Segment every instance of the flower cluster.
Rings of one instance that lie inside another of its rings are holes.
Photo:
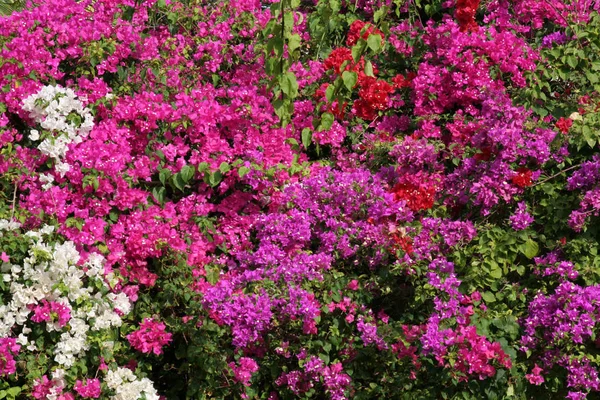
[[[253,359],[245,357],[241,357],[238,361],[238,366],[234,363],[228,364],[234,373],[235,380],[245,386],[249,386],[252,375],[254,373],[258,370],[258,365]]]
[[[55,86],[44,86],[36,93],[29,96],[23,100],[22,108],[43,130],[49,132],[49,136],[44,138],[38,147],[41,153],[55,160],[55,170],[63,177],[70,169],[70,165],[63,161],[70,143],[80,143],[89,133],[93,127],[93,117],[89,109],[85,108],[83,104],[72,89]],[[31,129],[29,136],[29,140],[36,141],[40,140],[40,132],[36,129]]]
[[[598,395],[598,251],[596,220],[600,215],[599,97],[597,87],[600,10],[595,2],[548,0],[402,2],[389,0],[317,1],[199,0],[193,1],[39,0],[0,20],[0,336],[0,397],[149,399],[168,398],[394,398],[399,396],[421,398],[513,397],[517,389],[526,397],[560,396],[575,399]]]
[[[136,400],[142,398],[149,400],[159,400],[159,397],[151,381],[146,378],[138,379],[132,371],[127,368],[120,367],[116,369],[108,371],[106,375],[105,382],[108,388],[115,393],[110,398],[113,400]]]
[[[162,347],[169,344],[172,339],[172,334],[166,331],[166,327],[164,323],[155,321],[149,318],[140,323],[139,329],[126,336],[131,346],[142,353],[148,353],[152,352],[156,355],[162,354]]]

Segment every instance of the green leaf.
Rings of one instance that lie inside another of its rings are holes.
[[[356,63],[359,61],[363,51],[364,46],[364,42],[361,38],[361,40],[359,40],[357,44],[353,46],[351,50],[353,59]]]
[[[291,54],[293,52],[301,46],[301,38],[299,34],[294,34],[289,37],[288,42],[288,50]]]
[[[326,98],[328,102],[332,102],[333,101],[333,97],[335,90],[335,89],[334,85],[328,85],[328,86],[325,93]]]
[[[352,91],[355,86],[356,85],[358,76],[356,72],[347,71],[343,71],[342,77],[344,84],[349,91]]]
[[[593,84],[597,83],[599,81],[598,74],[588,70],[584,72],[589,82]]]
[[[173,186],[181,191],[185,191],[184,190],[186,183],[182,178],[181,174],[177,173],[179,174],[175,174],[172,179]]]
[[[187,183],[193,178],[195,171],[194,167],[187,165],[183,167],[179,173],[179,176],[180,174],[183,181],[183,182]]]
[[[198,166],[198,170],[200,173],[208,171],[210,166],[209,165],[207,162],[201,162]]]
[[[22,390],[21,387],[12,387],[7,390],[8,397],[11,398],[16,398],[16,396],[20,394]]]
[[[166,180],[172,175],[171,171],[167,169],[162,169],[159,174],[159,179],[162,184],[165,185]]]
[[[381,48],[382,38],[380,35],[376,34],[371,34],[367,39],[367,43],[369,47],[373,52],[378,53]]]
[[[164,202],[164,197],[166,190],[164,187],[155,187],[154,189],[153,187],[152,193],[153,197],[161,204],[165,203]]]
[[[494,294],[488,291],[481,293],[482,299],[487,303],[491,303],[496,301]]]
[[[308,149],[312,141],[312,133],[310,129],[311,128],[304,128],[302,131],[302,143],[305,149]]]
[[[537,243],[531,239],[527,239],[527,240],[522,247],[521,251],[527,258],[531,259],[537,255],[539,251],[539,247]]]
[[[506,391],[507,396],[514,396],[515,392],[514,390],[514,386],[511,384],[510,384],[507,389],[507,393]]]
[[[289,96],[293,98],[297,97],[298,93],[298,84],[294,73],[288,71],[280,77],[279,81],[282,92]]]
[[[294,16],[293,12],[290,11],[286,11],[283,16],[283,21],[285,28],[286,32],[291,32],[292,29],[294,24]]]
[[[370,61],[367,61],[365,64],[365,68],[364,70],[366,75],[372,77],[374,77],[373,65],[372,64]]]
[[[333,114],[329,113],[324,113],[321,118],[321,122],[319,126],[318,131],[325,131],[330,129],[335,119]]]
[[[250,168],[243,166],[238,169],[238,174],[240,178],[242,178],[250,172]]]
[[[217,170],[210,174],[209,177],[208,183],[213,187],[217,186],[222,180],[223,177],[221,171]]]
[[[386,12],[387,11],[386,7],[382,7],[378,9],[377,10],[373,15],[373,19],[376,24]]]
[[[226,162],[222,162],[219,167],[219,171],[220,170],[222,174],[225,174],[231,170],[231,166]]]
[[[498,266],[494,266],[490,271],[490,276],[496,279],[500,279],[502,276],[502,269]]]

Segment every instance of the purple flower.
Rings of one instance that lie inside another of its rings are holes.
[[[512,228],[516,230],[523,230],[530,226],[534,219],[527,211],[527,207],[525,202],[519,202],[517,210],[509,219],[511,223]]]
[[[564,33],[559,31],[557,31],[543,37],[542,42],[542,47],[552,48],[555,45],[560,45],[565,43],[571,39]]]

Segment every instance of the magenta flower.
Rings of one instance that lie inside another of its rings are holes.
[[[140,329],[128,335],[127,338],[131,346],[137,350],[146,353],[152,352],[156,355],[162,354],[162,347],[171,342],[172,338],[172,334],[167,332],[165,324],[161,322],[157,322],[147,317],[140,325]]]
[[[257,363],[253,359],[246,357],[241,357],[238,362],[239,366],[232,362],[228,365],[234,373],[235,380],[245,386],[249,386],[252,374],[259,370]]]
[[[71,319],[71,311],[69,307],[59,302],[49,302],[44,299],[41,303],[33,307],[34,314],[31,318],[32,321],[39,323],[44,321],[47,322],[57,322],[62,329]]]
[[[0,376],[5,376],[16,373],[16,363],[14,357],[19,351],[21,346],[16,343],[16,339],[12,338],[0,338]]]
[[[81,380],[77,380],[74,386],[74,390],[76,391],[79,396],[86,398],[96,398],[100,397],[101,391],[100,380],[96,378],[92,379],[86,379],[86,383],[84,385]]]
[[[536,363],[533,369],[531,374],[527,374],[526,377],[531,384],[537,385],[541,385],[544,381],[544,378],[539,374],[543,371],[542,370]]]

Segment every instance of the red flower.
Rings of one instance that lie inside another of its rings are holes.
[[[479,6],[480,0],[457,0],[456,9],[456,18],[459,23],[461,32],[470,31],[475,31],[479,28],[475,20],[475,15]]]
[[[399,232],[395,232],[391,234],[391,236],[396,246],[402,249],[405,253],[410,254],[413,252],[412,240],[411,238],[407,236],[403,236],[403,234]]]
[[[561,117],[557,122],[555,125],[563,134],[567,134],[573,123],[573,122],[574,121],[569,118],[567,118]]]
[[[359,97],[368,103],[370,107],[376,110],[383,110],[387,109],[389,101],[389,94],[393,93],[394,89],[390,84],[385,81],[370,77],[366,77],[362,83],[362,86],[359,92]]]
[[[341,67],[344,62],[347,62],[346,67],[353,63],[352,53],[350,49],[342,47],[333,50],[324,62],[324,66],[326,70],[332,69],[339,74],[341,73]]]
[[[359,20],[355,20],[351,25],[348,34],[346,44],[349,46],[354,46],[358,41],[361,38],[365,40],[372,34],[380,35],[382,39],[382,46],[383,42],[384,35],[381,31],[376,28],[371,24]]]
[[[392,82],[394,83],[394,87],[397,89],[406,88],[410,87],[411,79],[405,78],[403,75],[399,74],[392,78]]]
[[[476,153],[473,157],[475,160],[480,162],[483,161],[489,161],[491,157],[492,153],[492,149],[489,147],[482,147],[480,153]]]
[[[520,167],[522,168],[519,168],[515,171],[517,174],[511,178],[512,183],[522,188],[528,187],[532,185],[532,171],[524,167]]]
[[[377,115],[376,110],[372,108],[368,102],[361,99],[357,99],[354,103],[353,107],[357,117],[361,118],[365,120],[374,120]]]
[[[435,188],[431,186],[430,187],[420,186],[410,183],[398,183],[392,190],[393,193],[396,200],[404,200],[409,208],[413,211],[425,210],[433,207],[435,194]]]

